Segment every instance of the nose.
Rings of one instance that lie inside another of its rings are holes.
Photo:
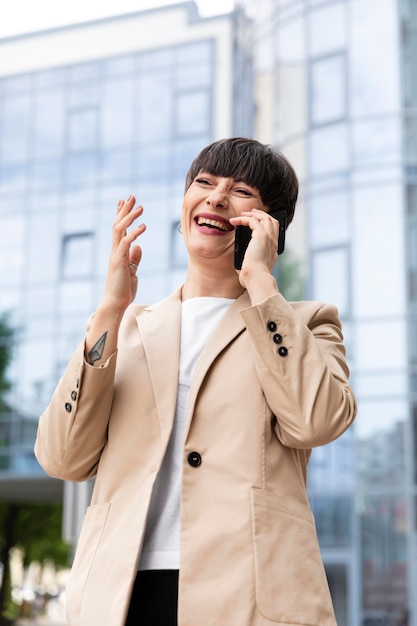
[[[219,187],[215,187],[217,188],[212,189],[208,195],[206,199],[206,204],[214,208],[227,208],[228,204],[228,199],[227,190],[223,189]]]

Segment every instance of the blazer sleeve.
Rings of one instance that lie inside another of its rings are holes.
[[[35,445],[35,454],[40,464],[47,473],[57,478],[73,481],[83,481],[95,475],[98,462],[107,440],[107,428],[112,406],[116,360],[115,352],[102,367],[92,367],[84,359],[84,343],[76,350],[55,390],[50,403],[40,417]]]
[[[341,325],[336,307],[318,302],[288,303],[280,293],[252,307],[244,310],[242,314],[255,351],[256,369],[268,404],[276,419],[275,428],[278,439],[286,446],[306,449],[326,444],[340,436],[351,424],[356,414],[356,400],[348,382],[349,370],[346,362]]]

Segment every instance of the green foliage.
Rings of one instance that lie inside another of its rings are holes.
[[[298,301],[304,299],[304,279],[302,273],[301,264],[288,247],[280,257],[274,268],[273,273],[277,281],[280,291],[288,301]]]
[[[10,324],[8,314],[2,314],[0,317],[0,411],[3,407],[3,394],[10,388],[10,384],[6,377],[6,371],[12,357],[12,344],[14,332]]]
[[[53,504],[49,505],[33,504],[35,505],[19,505],[19,514],[16,523],[16,542],[15,547],[20,547],[24,553],[24,560],[26,565],[34,561],[42,563],[49,560],[54,562],[58,566],[68,566],[69,546],[62,542],[62,505]]]

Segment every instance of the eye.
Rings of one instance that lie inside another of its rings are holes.
[[[237,193],[243,196],[248,197],[253,197],[254,194],[249,190],[245,188],[237,188],[236,190],[235,188],[235,193]]]
[[[210,185],[211,183],[212,182],[207,179],[202,177],[199,177],[195,179],[195,182],[202,185]]]

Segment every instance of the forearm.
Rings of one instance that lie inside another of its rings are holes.
[[[256,353],[256,365],[268,404],[277,419],[276,431],[281,442],[291,447],[309,448],[327,443],[342,434],[353,420],[356,410],[355,399],[347,381],[349,373],[346,363],[341,331],[336,309],[330,305],[321,305],[317,303],[300,303],[295,308],[279,295],[247,309],[242,313]]]
[[[103,366],[111,355],[117,350],[118,334],[121,320],[124,312],[118,309],[113,309],[103,302],[97,309],[87,331],[85,342],[85,358],[88,364],[97,367]]]

